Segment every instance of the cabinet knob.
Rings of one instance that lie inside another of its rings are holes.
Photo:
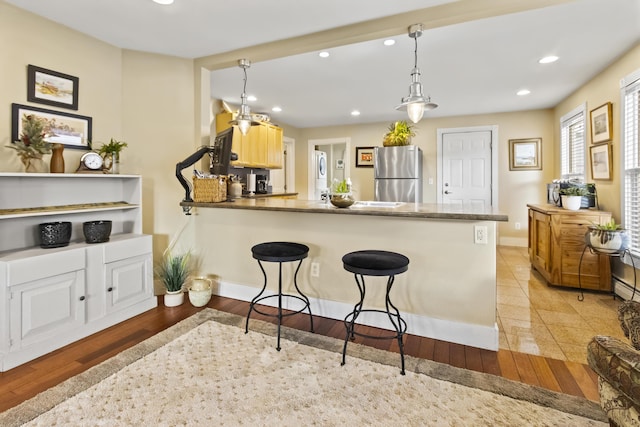
[[[84,301],[85,300],[85,296],[80,296],[79,299],[80,301]]]
[[[113,287],[109,287],[107,290],[107,292],[112,292],[113,291]]]

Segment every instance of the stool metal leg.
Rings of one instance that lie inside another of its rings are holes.
[[[279,271],[278,294],[278,313],[277,317],[278,321],[277,328],[277,345],[276,350],[279,351],[281,350],[280,343],[281,326],[282,320],[282,262],[279,262]]]
[[[310,332],[314,333],[313,320],[312,314],[310,308],[310,301],[306,295],[302,293],[302,292],[299,288],[297,282],[297,275],[302,263],[302,260],[300,260],[298,265],[294,274],[294,285],[297,291],[303,299],[306,304],[309,313],[310,321]]]
[[[263,293],[265,292],[267,285],[267,276],[265,271],[260,261],[258,259],[258,263],[264,277],[264,283],[262,289],[257,296],[254,297],[251,302],[250,305],[247,316],[245,327],[245,334],[248,333],[248,329],[249,319],[252,312],[256,303],[260,298]]]
[[[365,284],[363,275],[354,274],[355,279],[357,284],[360,295],[360,299],[359,302],[355,304],[354,309],[345,319],[346,334],[343,349],[342,360],[341,365],[344,365],[346,362],[346,352],[347,346],[349,339],[354,340],[355,338],[355,322],[360,313],[361,312],[365,296]],[[351,315],[351,321],[347,320]]]
[[[405,376],[405,363],[403,343],[403,337],[404,331],[403,324],[403,320],[400,315],[400,313],[396,306],[391,302],[389,294],[395,279],[395,276],[390,276],[387,283],[386,296],[385,300],[387,313],[390,321],[394,327],[397,333],[397,339],[399,347],[401,358],[401,374]],[[390,312],[390,306],[395,311],[395,315]],[[394,321],[394,316],[397,317],[398,321]]]

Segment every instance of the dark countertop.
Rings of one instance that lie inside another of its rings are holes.
[[[423,204],[405,203],[395,207],[361,206],[357,203],[348,208],[337,208],[326,202],[269,197],[256,197],[244,198],[233,201],[214,203],[181,202],[180,206],[187,207],[278,211],[308,213],[320,213],[344,215],[361,215],[432,219],[437,219],[483,221],[499,221],[504,222],[508,221],[508,216],[493,209],[478,209],[461,207],[447,204]]]

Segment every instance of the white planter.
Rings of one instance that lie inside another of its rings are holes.
[[[573,210],[576,211],[580,209],[582,202],[582,196],[572,196],[562,195],[561,197],[562,203],[562,207],[569,210]]]
[[[202,307],[206,305],[211,298],[212,294],[211,284],[211,280],[203,277],[194,278],[188,290],[189,301],[196,307]]]
[[[164,297],[164,302],[165,306],[169,307],[173,307],[178,306],[183,304],[184,300],[184,294],[182,290],[178,290],[180,291],[171,292],[167,292]]]
[[[626,230],[623,229],[619,230],[600,230],[593,226],[589,226],[589,230],[585,235],[585,243],[598,251],[606,253],[620,253],[626,250],[629,245],[629,236]]]

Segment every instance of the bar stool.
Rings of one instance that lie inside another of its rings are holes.
[[[378,250],[365,250],[348,253],[342,259],[344,269],[353,273],[360,293],[360,301],[354,305],[354,310],[345,317],[346,335],[343,350],[341,366],[345,364],[347,346],[349,339],[355,339],[355,335],[377,339],[397,339],[401,357],[401,374],[405,376],[405,366],[403,340],[403,336],[407,328],[407,324],[391,301],[389,295],[396,275],[408,270],[409,259],[405,256],[398,253]],[[359,315],[364,312],[386,313],[394,329],[396,334],[381,336],[373,336],[355,331],[355,322]],[[385,300],[386,310],[370,309],[362,309],[366,291],[364,276],[388,276]]]
[[[281,351],[280,342],[280,330],[283,317],[294,315],[302,312],[308,309],[310,321],[310,331],[314,333],[312,314],[310,308],[310,302],[307,296],[302,293],[297,284],[297,275],[303,259],[307,257],[309,249],[306,245],[289,242],[269,242],[256,245],[251,248],[253,258],[257,260],[264,277],[264,284],[262,289],[258,295],[252,299],[247,316],[245,328],[245,333],[248,333],[249,319],[253,311],[265,316],[275,317],[278,319],[277,330],[277,351]],[[300,261],[299,262],[294,275],[294,284],[299,295],[285,294],[282,291],[282,262]],[[278,294],[262,296],[266,289],[267,285],[267,276],[261,261],[279,263],[279,273]],[[278,298],[278,314],[273,314],[265,313],[255,306],[257,303],[270,298]],[[282,309],[282,302],[283,298],[292,298],[302,301],[304,305],[301,309],[290,313],[283,314]]]

